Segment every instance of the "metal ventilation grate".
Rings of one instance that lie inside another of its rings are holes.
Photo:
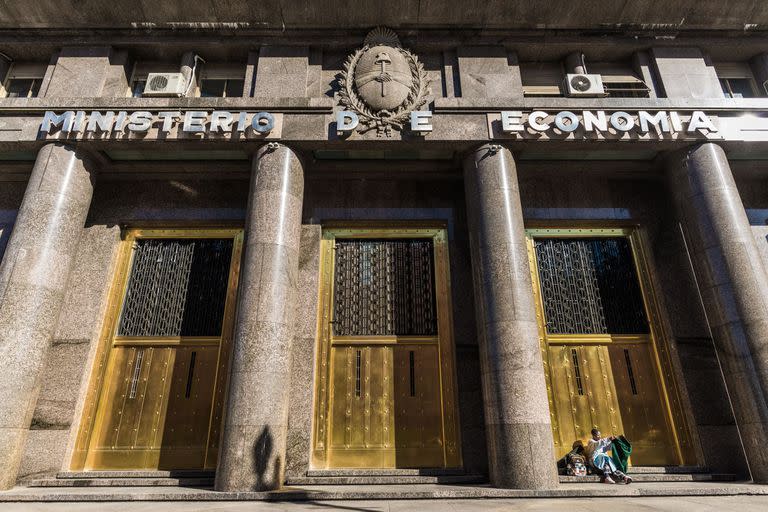
[[[350,335],[437,335],[433,250],[432,240],[336,240],[334,287],[334,335]]]
[[[627,238],[597,238],[593,239],[535,239],[535,245],[541,291],[544,305],[547,333],[554,334],[643,334],[649,332],[642,295],[635,269],[631,248]]]
[[[149,84],[149,90],[157,91],[164,90],[168,85],[168,80],[167,76],[161,75],[157,75],[152,78]]]
[[[219,336],[221,331],[233,245],[232,239],[142,239],[137,241],[118,331],[118,336],[143,337],[210,336]]]

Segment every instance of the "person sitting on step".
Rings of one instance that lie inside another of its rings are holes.
[[[617,468],[613,460],[607,453],[611,449],[611,445],[615,438],[614,436],[602,437],[599,428],[593,428],[591,431],[592,438],[590,439],[586,448],[586,457],[588,462],[595,468],[599,470],[603,473],[602,483],[613,484],[619,481],[629,485],[633,480]]]

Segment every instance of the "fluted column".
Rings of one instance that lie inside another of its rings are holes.
[[[768,397],[768,279],[725,153],[721,147],[712,143],[705,143],[672,155],[668,161],[668,179],[693,265],[701,295],[753,479],[762,483],[768,482]]]
[[[290,382],[291,348],[293,333],[293,307],[298,278],[301,217],[304,185],[303,168],[296,154],[288,147],[272,143],[261,148],[254,157],[245,232],[245,250],[242,258],[238,305],[228,397],[220,455],[216,478],[216,489],[231,491],[269,490],[279,488],[282,484],[285,465],[287,424]]]
[[[527,489],[543,489],[556,487],[558,483],[556,471],[544,369],[539,346],[537,321],[515,163],[509,150],[499,146],[483,145],[467,156],[464,165],[464,175],[480,352],[480,359],[490,476],[491,483],[497,487]]]
[[[41,374],[61,308],[67,282],[90,205],[93,192],[93,178],[86,160],[72,147],[49,143],[39,151],[0,269],[0,391],[0,488],[7,489],[15,483],[39,390]]]

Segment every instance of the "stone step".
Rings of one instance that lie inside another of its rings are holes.
[[[464,468],[421,468],[413,469],[391,468],[348,468],[344,469],[312,469],[307,471],[306,477],[341,477],[364,476],[435,476],[462,475],[466,474]]]
[[[736,480],[736,475],[730,474],[696,473],[679,474],[643,473],[635,473],[630,469],[629,475],[636,483],[648,483],[652,482],[657,483],[682,482],[724,482]],[[559,476],[560,483],[593,483],[600,482],[600,477],[596,475],[588,475],[586,476]]]
[[[40,479],[29,482],[27,487],[143,487],[185,487],[208,488],[213,486],[214,479],[210,477],[170,478],[152,478],[140,477],[118,478],[98,477],[100,478],[58,478]]]
[[[56,474],[56,478],[61,479],[85,479],[108,478],[112,479],[117,478],[212,478],[216,475],[214,470],[111,470],[109,471],[72,471],[60,472]]]
[[[441,485],[431,484],[379,486],[307,486],[287,487],[279,491],[261,492],[220,492],[210,489],[175,487],[135,487],[113,488],[95,487],[45,488],[17,487],[9,491],[0,492],[0,502],[59,502],[174,501],[207,501],[212,502],[254,500],[285,501],[366,500],[505,498],[562,498],[656,496],[709,496],[768,495],[768,486],[748,483],[682,482],[671,482],[666,484],[640,483],[629,485],[607,485],[596,483],[581,485],[563,485],[551,490],[536,490],[497,489],[486,485]]]
[[[683,474],[698,473],[709,473],[710,469],[703,466],[630,466],[629,471],[633,474],[678,474],[685,473]]]
[[[477,474],[460,474],[452,475],[368,475],[346,476],[312,476],[288,478],[286,482],[287,486],[314,485],[380,485],[453,484],[475,484],[488,482],[486,476]]]

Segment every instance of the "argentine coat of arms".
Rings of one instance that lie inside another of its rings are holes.
[[[378,135],[390,136],[393,129],[400,131],[409,120],[410,112],[418,109],[425,104],[430,93],[429,80],[422,64],[415,55],[408,50],[401,47],[398,36],[390,29],[380,27],[371,31],[364,40],[364,45],[349,56],[345,62],[338,80],[340,88],[340,102],[345,108],[358,114],[360,122],[359,132],[365,132],[375,128]]]

